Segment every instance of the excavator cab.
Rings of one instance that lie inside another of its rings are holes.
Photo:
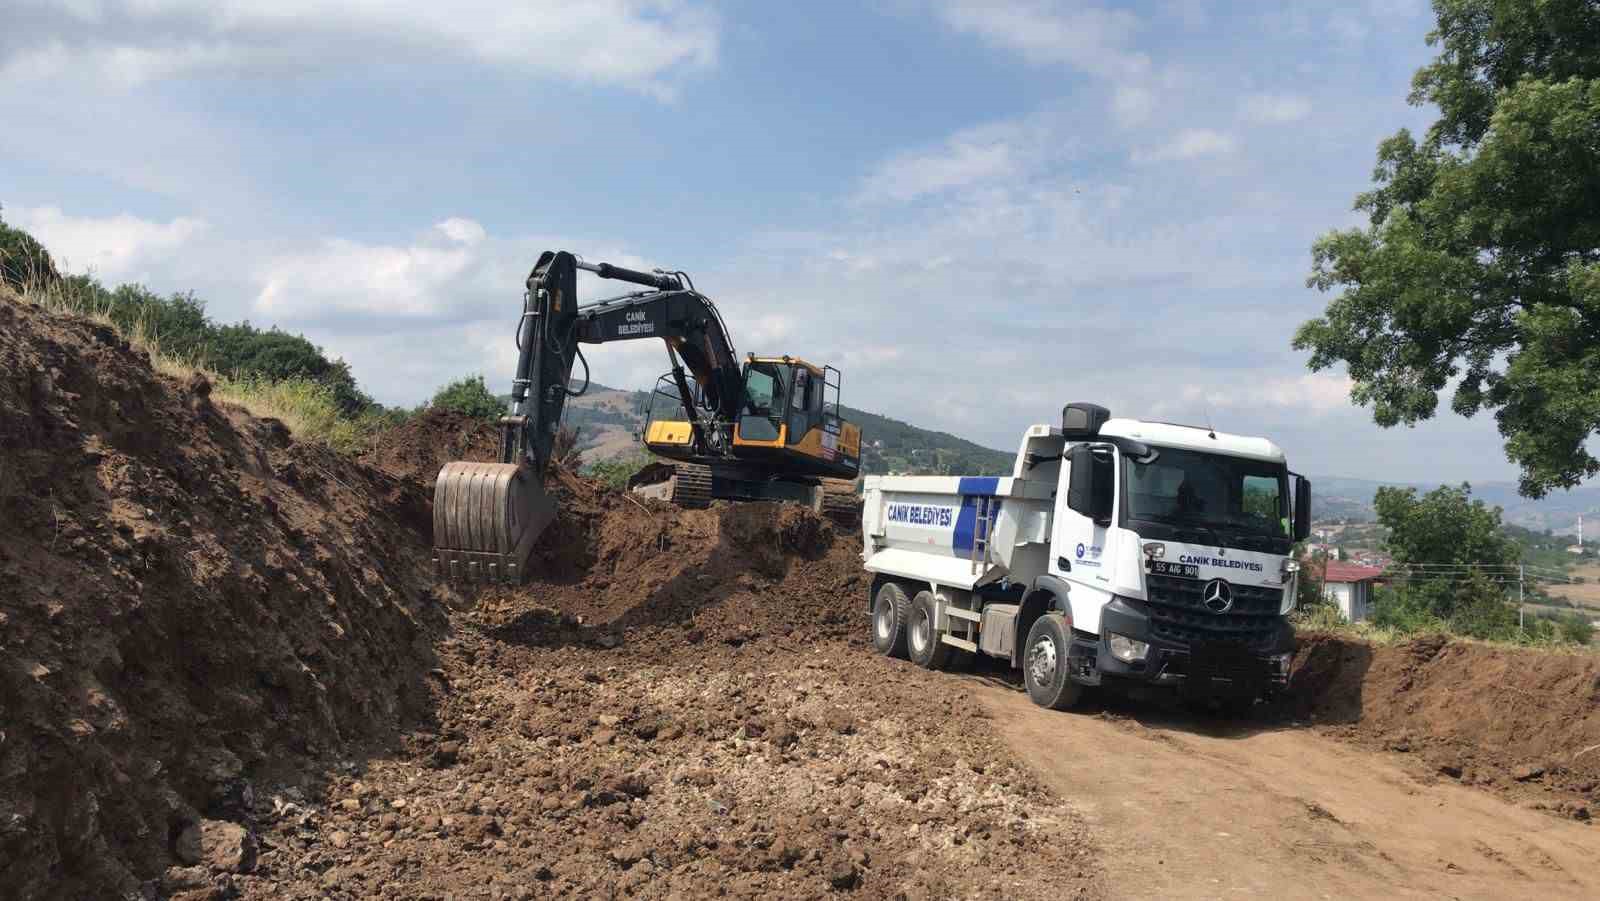
[[[853,479],[859,474],[860,430],[840,417],[840,372],[832,366],[817,366],[795,357],[759,357],[751,355],[743,366],[744,396],[732,437],[733,456],[745,460],[768,460],[784,464],[786,471],[808,476]]]

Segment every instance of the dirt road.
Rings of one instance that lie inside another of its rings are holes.
[[[1113,896],[1136,898],[1393,898],[1600,898],[1600,829],[1523,808],[1486,792],[1410,773],[1392,756],[1342,743],[1305,728],[1232,728],[1212,721],[1128,706],[1081,715],[1042,711],[1012,687],[984,681],[973,690],[992,714],[995,731],[1086,819],[1101,848],[1105,882]]]

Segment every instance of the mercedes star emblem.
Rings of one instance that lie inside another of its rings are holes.
[[[1203,604],[1207,610],[1214,614],[1225,614],[1233,607],[1233,598],[1231,587],[1223,579],[1214,579],[1207,583],[1203,589],[1202,598]]]

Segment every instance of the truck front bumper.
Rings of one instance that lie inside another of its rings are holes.
[[[1271,694],[1286,683],[1293,646],[1293,633],[1286,620],[1279,620],[1266,639],[1250,643],[1222,640],[1205,640],[1182,643],[1156,637],[1151,627],[1150,615],[1139,600],[1117,597],[1102,610],[1098,637],[1079,637],[1074,640],[1072,673],[1074,680],[1086,684],[1100,684],[1104,678],[1155,686],[1169,686],[1195,696],[1211,697]],[[1113,653],[1112,639],[1114,635],[1145,645],[1145,655],[1136,659],[1122,659]]]

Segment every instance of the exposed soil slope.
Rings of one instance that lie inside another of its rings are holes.
[[[282,427],[212,403],[203,377],[183,386],[153,372],[146,357],[105,327],[49,313],[0,297],[0,679],[0,883],[7,898],[102,897],[133,890],[180,857],[193,857],[193,829],[203,818],[246,821],[251,811],[250,782],[359,742],[391,735],[396,723],[427,713],[433,637],[444,621],[430,599],[418,534],[389,515],[395,501],[416,487],[290,440]]]
[[[1493,789],[1573,818],[1600,816],[1600,655],[1509,648],[1430,637],[1392,646],[1376,646],[1331,635],[1302,636],[1293,684],[1295,711],[1331,734],[1414,756],[1430,770],[1443,777]]]

